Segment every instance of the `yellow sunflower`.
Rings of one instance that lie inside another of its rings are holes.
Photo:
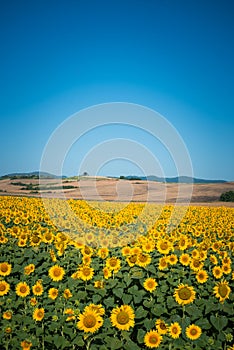
[[[185,331],[187,338],[188,338],[192,340],[194,340],[198,339],[201,335],[202,331],[200,327],[194,324],[191,325],[186,328],[186,333]]]
[[[7,320],[10,320],[12,317],[12,312],[9,310],[3,313],[3,318]]]
[[[17,284],[16,289],[16,294],[21,297],[25,297],[30,294],[30,288],[27,284],[26,282],[21,282]]]
[[[224,274],[230,274],[232,271],[230,264],[224,263],[222,266],[222,270]]]
[[[192,258],[191,262],[190,263],[190,268],[194,271],[198,271],[202,269],[200,268],[202,268],[204,264],[201,260]]]
[[[103,274],[105,279],[107,279],[111,277],[112,276],[111,271],[109,268],[105,267],[103,269]]]
[[[7,294],[10,289],[10,284],[4,281],[5,280],[0,280],[0,296],[3,296]]]
[[[168,255],[171,249],[172,251],[172,246],[170,242],[168,240],[164,239],[160,239],[157,244],[157,248],[159,252],[159,253],[167,255],[167,253]]]
[[[205,283],[207,281],[208,277],[208,273],[204,270],[199,270],[201,271],[198,271],[196,275],[196,280],[197,278],[198,283]]]
[[[222,304],[224,301],[224,300],[229,298],[229,295],[231,291],[231,287],[230,289],[228,282],[224,280],[224,281],[217,283],[215,287],[213,289],[214,293],[216,298],[219,298],[219,300]]]
[[[108,248],[104,247],[103,248],[99,248],[98,252],[98,256],[103,259],[104,259],[108,256],[109,252]]]
[[[83,265],[85,266],[80,266],[78,269],[77,274],[77,278],[79,279],[83,279],[81,280],[87,281],[92,279],[94,274],[94,269],[88,266],[87,266]]]
[[[37,282],[32,288],[33,294],[37,296],[38,296],[42,295],[44,290],[41,282]]]
[[[131,255],[131,248],[128,246],[124,246],[126,247],[123,247],[121,251],[123,256],[126,256]]]
[[[154,278],[148,278],[144,281],[143,285],[146,290],[150,292],[153,292],[156,288],[158,285],[158,284]]]
[[[54,281],[61,281],[63,279],[65,272],[65,270],[61,267],[59,265],[55,265],[51,267],[48,272],[50,278]]]
[[[95,305],[97,304],[90,304],[86,306],[84,310],[84,312],[89,311],[93,311],[97,313],[97,314],[101,316],[105,314],[105,310],[101,304]]]
[[[58,294],[58,289],[54,288],[50,288],[48,292],[48,296],[49,298],[54,300],[55,299],[57,298]]]
[[[63,295],[64,298],[67,299],[71,298],[72,296],[72,294],[70,290],[69,289],[65,289]]]
[[[175,339],[179,338],[180,335],[182,330],[181,327],[178,322],[176,322],[172,323],[169,327],[169,333],[172,338]]]
[[[121,260],[119,258],[115,257],[111,257],[106,260],[106,267],[115,272],[118,272],[119,268],[120,270],[121,264]]]
[[[104,287],[104,281],[99,280],[94,282],[94,287],[98,289],[103,289]]]
[[[222,268],[219,266],[215,266],[212,270],[213,276],[217,279],[221,278],[223,274]]]
[[[20,344],[22,348],[22,350],[30,350],[30,349],[32,345],[33,344],[29,341],[25,340],[20,343]]]
[[[126,260],[129,266],[132,267],[136,264],[137,260],[137,255],[129,255],[131,256],[127,256]]]
[[[64,314],[69,316],[66,318],[66,320],[67,322],[72,321],[76,319],[76,316],[74,314],[74,310],[70,308],[68,308],[64,310]]]
[[[168,266],[167,258],[165,257],[161,257],[159,260],[159,267],[158,265],[159,270],[163,270],[167,268]]]
[[[42,321],[42,320],[44,317],[44,308],[36,308],[33,313],[33,319],[36,321]]]
[[[24,274],[26,275],[30,275],[33,271],[34,273],[35,267],[35,265],[34,264],[30,264],[26,266],[25,266],[24,270]]]
[[[175,289],[174,296],[175,298],[177,303],[181,305],[185,305],[193,302],[195,298],[195,292],[193,287],[187,285],[181,284]]]
[[[190,258],[189,254],[185,253],[183,255],[182,253],[179,259],[180,263],[185,266],[188,266],[190,263]]]
[[[145,267],[151,263],[151,256],[149,254],[145,253],[141,253],[137,255],[137,262],[136,262],[138,266],[143,267]]]
[[[11,264],[10,264],[6,262],[2,262],[1,264],[0,262],[0,276],[8,276],[11,272],[12,267]]]
[[[174,254],[172,254],[167,257],[167,262],[171,265],[176,265],[178,260],[177,256]]]
[[[155,323],[156,328],[159,334],[163,334],[162,335],[167,333],[168,331],[168,325],[165,323],[166,322],[160,319],[158,319]]]
[[[135,319],[134,311],[131,306],[127,305],[122,305],[122,306],[114,308],[111,313],[110,319],[113,326],[119,329],[120,330],[125,330],[127,331],[131,328],[129,327],[134,327],[134,317]]]
[[[150,348],[158,348],[162,340],[162,336],[156,331],[155,330],[151,330],[145,334],[144,341],[145,345]]]
[[[95,311],[93,311],[89,310],[82,313],[78,315],[79,320],[77,324],[77,328],[87,333],[88,332],[93,333],[97,331],[102,325],[103,324],[103,320],[101,316]]]

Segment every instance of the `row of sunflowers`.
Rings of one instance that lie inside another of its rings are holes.
[[[131,350],[156,348],[161,349],[205,349],[210,350],[219,349],[234,350],[233,336],[234,320],[233,293],[234,277],[233,266],[234,236],[234,210],[230,208],[189,207],[185,208],[179,207],[177,211],[171,206],[136,203],[102,203],[68,200],[27,198],[2,196],[0,200],[0,318],[0,348],[12,350],[45,349],[88,349],[97,350],[118,349]]]

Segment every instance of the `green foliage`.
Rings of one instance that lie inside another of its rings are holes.
[[[221,194],[220,199],[220,201],[229,202],[234,202],[234,191],[228,191],[226,192]]]

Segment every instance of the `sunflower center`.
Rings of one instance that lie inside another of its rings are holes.
[[[164,323],[160,323],[160,329],[162,330],[166,330],[167,328],[165,324]]]
[[[191,292],[188,288],[184,287],[183,288],[179,290],[178,294],[179,294],[180,299],[185,300],[186,300],[190,299],[191,295]]]
[[[166,242],[162,242],[164,243],[161,243],[160,247],[162,250],[166,250],[168,248],[168,244]]]
[[[88,267],[84,267],[86,268],[83,268],[83,275],[85,276],[89,276],[90,272],[90,269]]]
[[[152,344],[157,344],[158,342],[158,338],[156,336],[152,335],[151,335],[149,339],[149,343]]]
[[[142,254],[140,255],[139,256],[139,261],[144,263],[145,262],[147,261],[147,256]]]
[[[148,281],[147,284],[148,288],[154,288],[154,281]]]
[[[20,292],[23,293],[25,293],[27,290],[26,286],[21,286],[20,288]]]
[[[227,295],[228,291],[227,286],[225,285],[220,285],[218,289],[219,293],[221,297],[225,297]]]
[[[197,331],[194,327],[193,330],[192,328],[190,332],[192,336],[196,336],[197,335]]]
[[[175,334],[177,334],[178,330],[177,327],[173,327],[172,329],[172,333]]]
[[[36,236],[35,235],[32,239],[32,240],[33,243],[37,243],[41,240]]]
[[[200,263],[199,260],[194,260],[193,264],[195,268],[196,267],[199,267]]]
[[[110,266],[114,267],[117,263],[118,262],[114,259],[111,259],[110,262]]]
[[[6,288],[4,284],[1,284],[0,287],[0,291],[4,291]]]
[[[135,255],[131,256],[129,260],[131,263],[135,263],[137,261],[137,257],[138,256]]]
[[[129,321],[129,317],[128,313],[127,313],[124,311],[120,311],[117,316],[117,320],[119,324],[123,325],[128,323]]]
[[[57,268],[53,270],[55,271],[53,272],[54,276],[58,277],[59,275],[60,277],[61,272],[60,274],[60,269]]]
[[[83,322],[85,327],[87,328],[91,328],[95,326],[96,324],[96,317],[93,315],[87,315],[86,317],[85,315]]]
[[[7,265],[5,264],[4,263],[1,267],[1,271],[4,272],[6,272],[8,269]]]

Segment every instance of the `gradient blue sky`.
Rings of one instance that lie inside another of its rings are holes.
[[[0,155],[0,174],[38,170],[42,153],[46,143],[52,133],[66,118],[80,110],[95,104],[116,101],[136,103],[152,108],[164,116],[178,131],[186,144],[192,160],[195,176],[200,178],[234,180],[234,164],[233,160],[234,142],[234,63],[234,1],[222,0],[111,0],[106,1],[74,0],[20,0],[1,0],[0,5],[0,116],[1,120]],[[137,166],[123,161],[113,161],[103,167],[99,174],[116,175],[138,173]],[[80,155],[73,151],[71,160],[65,161],[64,172],[68,176],[76,173]],[[81,144],[84,153],[94,146],[98,134],[93,134]],[[128,137],[126,130],[110,128],[106,134],[106,139],[123,134]],[[161,164],[166,176],[175,176],[174,168],[167,165],[167,160],[162,158]],[[143,142],[155,153],[154,143],[147,139]],[[139,142],[137,132],[130,136]]]

